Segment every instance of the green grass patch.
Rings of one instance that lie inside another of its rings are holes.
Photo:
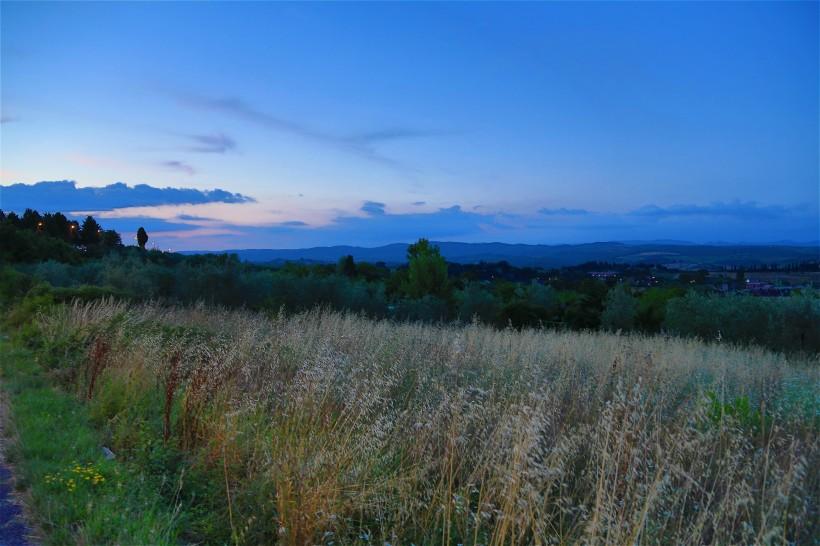
[[[172,503],[159,493],[151,476],[145,474],[136,466],[105,458],[99,433],[94,429],[87,407],[72,396],[58,389],[30,351],[16,347],[5,341],[0,341],[0,370],[3,386],[9,397],[11,419],[18,436],[8,451],[9,460],[16,466],[20,485],[30,491],[33,517],[46,535],[45,544],[176,544],[180,520]]]

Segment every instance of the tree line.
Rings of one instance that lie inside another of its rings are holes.
[[[0,212],[0,260],[5,264],[0,281],[0,298],[21,301],[29,293],[48,300],[108,295],[135,300],[161,300],[188,304],[198,302],[231,307],[246,307],[261,310],[296,312],[319,306],[362,313],[375,318],[434,322],[475,320],[498,327],[596,329],[695,336],[710,340],[759,344],[778,350],[820,351],[820,300],[814,291],[780,299],[745,296],[718,297],[703,293],[683,283],[637,289],[613,280],[603,281],[578,272],[555,281],[544,281],[555,274],[521,270],[505,264],[483,264],[473,267],[447,263],[436,246],[423,238],[408,247],[406,265],[390,267],[383,263],[356,262],[352,256],[344,256],[335,264],[287,263],[279,266],[243,263],[234,255],[184,255],[145,249],[149,235],[140,227],[137,246],[125,246],[115,230],[106,230],[90,215],[81,223],[71,221],[61,213],[43,214],[28,210],[20,216]],[[501,274],[483,275],[475,272],[495,271]]]

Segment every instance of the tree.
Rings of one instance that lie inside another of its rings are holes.
[[[71,241],[70,232],[70,222],[62,213],[58,212],[53,214],[49,213],[43,214],[44,230],[51,236],[67,241]]]
[[[524,292],[524,300],[533,305],[545,309],[550,316],[558,314],[560,305],[556,291],[552,287],[541,284],[533,280]]]
[[[62,262],[75,262],[79,259],[79,255],[73,247],[60,240],[29,229],[22,229],[8,223],[1,223],[0,228],[0,263],[9,262],[13,263],[36,262],[51,260]]]
[[[709,275],[708,271],[704,269],[699,270],[694,272],[683,272],[679,274],[679,279],[681,283],[686,284],[705,284],[706,280]]]
[[[42,220],[42,216],[36,211],[32,209],[26,209],[22,217],[22,227],[26,229],[38,230],[42,229],[43,225]]]
[[[667,303],[671,300],[678,297],[682,297],[686,293],[680,288],[665,288],[653,287],[644,291],[640,296],[636,313],[636,326],[647,332],[659,332],[665,319],[666,313]]]
[[[70,221],[67,226],[68,232],[68,242],[75,244],[79,243],[80,231],[80,227],[77,221]]]
[[[114,230],[104,230],[101,234],[101,241],[103,246],[111,248],[118,247],[122,246],[122,242],[120,234]]]
[[[744,269],[738,269],[735,276],[736,289],[746,289],[746,273]]]
[[[15,212],[11,211],[6,216],[5,221],[11,225],[15,226],[16,227],[21,227],[21,222],[19,217]]]
[[[364,279],[367,283],[386,280],[390,275],[390,269],[382,262],[377,262],[375,265],[367,262],[359,262],[355,264],[357,277]]]
[[[90,215],[83,221],[80,233],[80,239],[83,244],[88,245],[96,244],[100,241],[102,230],[100,224]]]
[[[511,326],[518,329],[525,328],[537,328],[541,326],[550,319],[547,310],[544,308],[525,301],[516,301],[505,306],[501,311],[499,318],[499,326]]]
[[[402,288],[404,293],[411,298],[419,298],[429,295],[448,300],[450,293],[450,284],[448,280],[447,265],[438,247],[431,245],[428,240],[422,238],[416,243],[409,246],[407,253],[409,264],[407,272],[407,276]]]
[[[340,258],[337,264],[337,273],[344,276],[349,277],[355,277],[357,273],[357,268],[356,264],[352,255],[347,255]]]
[[[626,331],[633,328],[637,311],[637,303],[635,299],[631,294],[626,286],[620,285],[610,290],[607,295],[605,303],[605,308],[601,316],[601,323],[603,327],[609,330],[622,330]]]
[[[144,250],[147,242],[149,238],[147,232],[143,227],[139,227],[137,234],[137,241],[140,248]]]
[[[482,322],[486,324],[491,324],[495,323],[501,308],[501,305],[497,297],[491,292],[480,285],[479,283],[474,282],[467,284],[463,290],[457,293],[458,313],[460,320],[464,322],[471,322],[475,316]]]

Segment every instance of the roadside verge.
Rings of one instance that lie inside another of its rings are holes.
[[[0,381],[17,437],[8,447],[7,458],[14,465],[18,486],[24,489],[31,501],[32,522],[44,532],[43,544],[172,544],[176,543],[176,518],[158,493],[145,486],[133,470],[123,463],[107,458],[96,430],[92,427],[86,407],[74,397],[54,387],[31,351],[17,347],[7,341],[0,340]]]

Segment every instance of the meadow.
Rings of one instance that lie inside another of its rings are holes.
[[[12,398],[19,430],[19,462],[38,523],[51,543],[136,542],[222,544],[754,544],[812,544],[818,535],[820,361],[816,355],[775,353],[761,348],[656,335],[493,328],[480,325],[437,325],[369,319],[356,314],[317,309],[292,315],[221,309],[216,307],[124,303],[111,299],[50,305],[19,324],[12,337],[18,360],[3,357],[5,380],[25,396],[27,380],[76,404],[71,416],[82,416],[90,447],[78,455],[53,453],[49,463],[36,465],[24,408]],[[142,522],[138,530],[98,521],[123,517]],[[116,460],[99,462],[94,442],[113,451]],[[85,485],[70,492],[66,482],[73,471]]]

